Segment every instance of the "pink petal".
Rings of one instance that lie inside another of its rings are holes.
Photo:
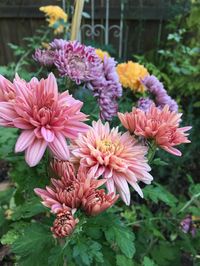
[[[113,193],[113,191],[116,195],[116,190],[114,182],[112,178],[108,178],[110,179],[107,179],[106,186],[109,193]]]
[[[41,129],[41,133],[44,139],[48,142],[52,142],[53,141],[55,136],[53,131],[50,130],[45,128],[46,127],[42,127]]]
[[[70,155],[66,140],[62,134],[58,133],[57,132],[54,138],[54,141],[48,144],[48,145],[50,149],[57,158],[61,160],[69,160],[70,156]]]
[[[27,147],[31,145],[35,138],[35,135],[33,131],[31,130],[24,130],[20,135],[16,143],[15,148],[15,153],[24,151]]]
[[[14,121],[13,122],[15,127],[22,129],[30,129],[34,128],[33,125],[32,125],[28,122],[24,120],[24,119],[19,117],[19,118],[14,119]]]
[[[178,149],[171,147],[163,146],[159,146],[168,152],[176,156],[182,156],[182,154]]]
[[[13,121],[13,118],[14,120],[17,116],[17,115],[13,107],[14,106],[13,103],[7,102],[0,102],[0,117],[8,121]]]
[[[130,205],[130,192],[126,179],[120,176],[117,176],[116,173],[113,177],[115,183],[117,188],[117,190],[119,193],[122,199],[125,203],[126,205]]]
[[[129,183],[140,196],[141,197],[143,198],[143,193],[141,189],[137,183],[138,182],[131,181],[133,180],[128,180]]]
[[[47,146],[47,142],[43,140],[39,139],[36,139],[27,149],[25,153],[25,157],[26,161],[30,167],[32,167],[38,164],[42,157],[45,151]]]
[[[45,80],[45,88],[48,93],[52,93],[56,99],[55,100],[59,99],[58,98],[58,88],[56,79],[53,73],[51,73],[47,76],[49,77]]]
[[[1,118],[0,119],[0,126],[9,127],[14,127],[13,123],[5,120]]]

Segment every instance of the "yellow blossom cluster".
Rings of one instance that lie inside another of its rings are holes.
[[[141,79],[142,79],[149,74],[147,70],[144,66],[139,64],[132,61],[128,61],[127,63],[122,63],[117,65],[116,69],[119,76],[120,82],[124,88],[130,88],[132,91],[137,92],[144,92],[145,88],[143,84],[141,83]]]
[[[64,20],[62,21],[67,22],[68,15],[67,15],[61,7],[54,5],[50,5],[48,6],[44,6],[40,7],[40,11],[44,12],[46,17],[47,17],[47,21],[49,22],[49,27],[54,27],[55,23],[56,23],[60,20]],[[58,34],[63,32],[64,28],[64,26],[62,25],[58,25],[58,26],[54,31],[55,34]]]
[[[110,57],[109,53],[100,49],[96,49],[95,51],[98,56],[99,56],[101,60],[104,60],[104,56]]]

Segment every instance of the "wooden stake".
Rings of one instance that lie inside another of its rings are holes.
[[[74,41],[72,40],[77,40],[78,38],[79,31],[80,29],[82,14],[83,9],[84,5],[84,0],[76,0],[75,9],[74,15],[73,16],[71,32],[71,40]]]

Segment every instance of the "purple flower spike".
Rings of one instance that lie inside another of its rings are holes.
[[[153,75],[152,75],[145,77],[142,81],[142,82],[145,86],[149,92],[155,96],[155,101],[157,106],[162,108],[166,105],[168,105],[171,111],[173,111],[177,112],[178,110],[178,106],[176,102],[168,95],[166,89],[165,91],[163,84]]]
[[[140,98],[137,103],[137,107],[145,112],[149,110],[151,105],[154,103],[151,99],[147,98]]]
[[[103,62],[103,66],[101,74],[101,76],[90,82],[89,87],[93,92],[95,97],[97,97],[100,110],[100,118],[104,120],[111,120],[113,116],[115,116],[116,115],[118,110],[118,106],[117,102],[118,98],[122,96],[122,87],[119,81],[119,78],[117,74],[115,66],[116,66],[116,63],[114,59],[110,57],[105,56]]]

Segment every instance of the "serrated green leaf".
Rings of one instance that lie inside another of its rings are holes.
[[[133,257],[135,252],[134,239],[135,238],[133,233],[127,228],[121,226],[117,226],[115,225],[113,226],[108,228],[105,232],[105,236],[108,242],[112,244],[115,242],[123,254],[125,254],[128,258],[132,258]]]
[[[158,184],[154,185],[146,186],[143,190],[145,199],[146,198],[150,198],[153,202],[158,203],[158,201],[161,201],[167,204],[168,206],[173,207],[175,206],[178,201],[177,198],[166,189],[162,186]]]
[[[21,265],[26,266],[24,265],[31,266],[37,266],[48,265],[48,254],[51,249],[53,246],[53,238],[51,233],[50,228],[41,224],[37,223],[38,224],[32,224],[27,228],[24,231],[23,235],[17,238],[17,240],[13,243],[11,247],[12,251],[13,252],[20,257],[19,264],[21,266]]]
[[[134,263],[132,259],[130,259],[123,255],[117,255],[116,258],[116,265],[119,266],[134,266]]]
[[[102,248],[101,244],[91,239],[82,237],[76,243],[73,249],[73,256],[76,261],[77,264],[84,265],[94,265],[96,261],[96,263],[103,263],[103,255],[101,250]]]

